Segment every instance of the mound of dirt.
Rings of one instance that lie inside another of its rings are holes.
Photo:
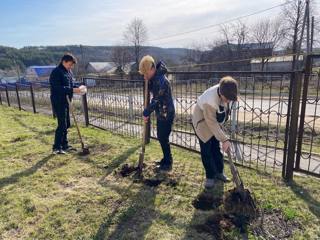
[[[235,228],[231,218],[227,215],[220,212],[219,212],[215,214],[211,216],[210,216],[204,224],[195,225],[195,229],[200,233],[206,233],[211,235],[215,237],[213,239],[221,240],[219,239],[225,239],[224,236],[224,232],[228,232]]]
[[[168,181],[166,183],[167,186],[175,188],[178,184],[178,181],[175,179],[168,179]]]
[[[264,239],[281,240],[290,239],[295,231],[303,229],[300,223],[293,219],[287,219],[284,215],[280,209],[274,209],[272,210],[264,210],[255,221],[252,225],[252,233],[257,237]]]
[[[123,164],[125,165],[122,165],[119,171],[120,176],[125,177],[129,176],[130,175],[134,172],[138,170],[138,167],[131,165],[127,164]]]
[[[196,209],[205,210],[210,210],[218,208],[222,203],[223,201],[224,200],[220,197],[213,196],[213,194],[212,193],[202,192],[202,193],[198,195],[196,199],[194,199],[192,203],[193,205]]]
[[[240,192],[235,189],[232,189],[225,193],[224,200],[224,206],[227,213],[230,214],[234,215],[250,220],[256,218],[258,213],[258,210],[256,206],[256,202],[255,200],[249,191],[246,188],[244,192]]]
[[[164,181],[161,179],[144,179],[143,182],[144,184],[150,187],[156,187],[162,183]]]

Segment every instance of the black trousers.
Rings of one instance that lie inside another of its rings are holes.
[[[223,173],[224,165],[223,155],[222,154],[220,150],[220,145],[218,140],[213,136],[209,141],[205,143],[203,142],[199,139],[201,152],[201,157],[204,168],[205,168],[206,178],[212,179],[214,178],[216,174]]]
[[[172,130],[173,120],[163,120],[157,119],[157,137],[161,146],[163,154],[163,163],[166,164],[172,164],[172,158],[171,149],[169,141],[169,137]]]
[[[63,149],[67,147],[68,145],[67,134],[69,126],[70,128],[70,123],[69,106],[66,104],[60,104],[57,102],[52,102],[52,104],[57,120],[58,125],[55,132],[55,137],[54,142],[53,149]]]

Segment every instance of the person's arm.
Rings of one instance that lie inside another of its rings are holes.
[[[229,140],[229,139],[222,129],[221,128],[216,118],[216,112],[217,110],[215,108],[208,104],[204,104],[203,107],[203,112],[205,121],[207,124],[209,128],[214,135],[217,140],[221,142],[225,142]]]
[[[151,100],[150,104],[148,104],[148,106],[144,109],[143,114],[144,117],[149,117],[154,110],[155,110],[158,103],[158,99],[157,99],[153,97]]]
[[[55,92],[59,94],[66,94],[71,95],[73,93],[73,89],[67,86],[63,86],[61,83],[61,79],[60,78],[62,77],[60,72],[58,71],[53,71],[50,76],[49,80],[50,84],[51,87],[53,92]]]

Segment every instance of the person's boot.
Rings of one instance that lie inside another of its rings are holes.
[[[64,146],[62,149],[63,151],[68,152],[74,152],[78,150],[70,145],[66,145],[68,146]]]
[[[159,170],[164,171],[171,171],[172,169],[172,163],[163,163],[165,164],[161,164],[159,167]]]
[[[61,149],[60,149],[58,153],[59,154],[67,154],[67,152]]]
[[[204,185],[204,186],[206,189],[210,189],[214,187],[214,179],[212,179],[206,178]]]
[[[53,149],[52,152],[52,154],[57,155],[55,154],[59,154],[60,150],[61,149]]]
[[[164,159],[163,157],[160,161],[156,161],[155,164],[158,165],[162,165],[164,163]]]
[[[217,173],[219,174],[216,174],[215,178],[218,180],[222,181],[226,183],[226,182],[230,182],[230,180],[227,176],[222,173]]]

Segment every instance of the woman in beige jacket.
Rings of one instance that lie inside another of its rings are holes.
[[[210,188],[214,186],[214,179],[218,179],[224,181],[229,181],[223,173],[224,164],[223,160],[223,156],[220,150],[220,141],[222,144],[222,148],[224,152],[228,151],[231,145],[228,137],[221,127],[228,119],[229,111],[229,103],[232,101],[237,101],[238,91],[238,85],[236,80],[229,76],[221,78],[220,83],[207,89],[198,99],[193,112],[192,121],[193,127],[200,143],[201,155],[202,162],[205,169],[206,177],[205,187]]]

